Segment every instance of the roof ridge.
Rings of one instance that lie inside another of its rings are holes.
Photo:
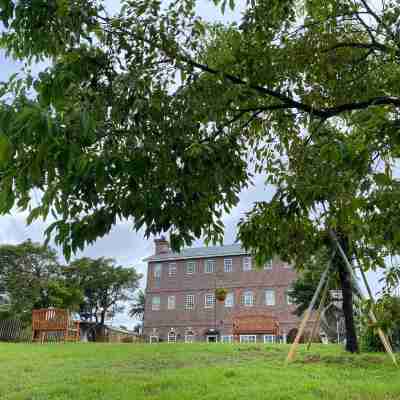
[[[247,253],[240,243],[236,242],[231,244],[216,246],[212,246],[190,247],[182,249],[180,252],[169,252],[151,256],[144,259],[143,261],[157,261],[177,259],[194,258],[200,258],[224,256],[232,254],[233,255],[238,254],[242,254]]]

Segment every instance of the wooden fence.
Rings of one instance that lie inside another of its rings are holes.
[[[27,327],[22,321],[16,320],[0,320],[0,342],[32,342],[32,335],[30,327]]]

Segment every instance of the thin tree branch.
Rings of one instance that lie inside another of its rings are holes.
[[[380,43],[376,42],[372,43],[350,42],[344,42],[342,43],[338,43],[335,45],[325,50],[323,50],[323,52],[327,52],[335,50],[341,48],[357,48],[361,49],[378,50],[384,52],[389,52],[390,48]]]
[[[340,106],[324,108],[316,108],[313,106],[296,100],[282,93],[278,90],[252,83],[240,77],[224,71],[216,69],[206,64],[203,64],[194,60],[188,54],[181,54],[166,48],[160,44],[158,48],[175,64],[178,69],[182,69],[186,68],[181,64],[186,64],[192,68],[200,69],[199,70],[224,79],[233,84],[247,87],[262,95],[271,97],[281,101],[283,103],[278,105],[279,108],[296,109],[316,117],[324,119],[328,119],[339,115],[346,112],[365,109],[371,106],[386,105],[391,105],[396,107],[400,107],[400,97],[390,96],[381,96],[375,97],[362,101],[357,101],[340,105]],[[124,33],[133,37],[137,40],[145,43],[155,45],[150,40],[136,35],[130,31],[124,29],[118,28]],[[109,20],[102,18],[109,23]]]

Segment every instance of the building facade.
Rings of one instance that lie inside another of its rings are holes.
[[[236,244],[227,246],[194,248],[186,249],[179,253],[171,253],[168,241],[159,238],[155,242],[156,254],[146,259],[148,267],[144,321],[144,334],[149,341],[187,341],[213,341],[230,342],[238,339],[242,342],[269,342],[284,341],[299,324],[299,320],[293,313],[295,306],[291,304],[288,292],[291,284],[297,275],[291,266],[277,259],[273,259],[261,268],[257,268],[250,254]],[[235,316],[251,315],[268,316],[279,324],[279,332],[247,331],[235,336],[234,327]],[[225,300],[221,301],[215,299],[216,288],[224,288],[227,292]]]

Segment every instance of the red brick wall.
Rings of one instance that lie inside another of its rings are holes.
[[[214,328],[216,319],[216,328],[223,334],[232,334],[232,314],[247,309],[265,311],[279,320],[282,332],[287,333],[292,328],[297,327],[298,319],[293,314],[295,306],[287,305],[285,293],[296,276],[295,271],[279,260],[274,260],[272,270],[256,270],[253,261],[253,271],[243,271],[242,264],[242,256],[233,256],[231,257],[219,257],[209,258],[216,261],[216,273],[204,273],[204,259],[199,259],[168,261],[160,262],[162,266],[161,278],[158,287],[154,278],[153,269],[158,262],[150,262],[148,266],[146,297],[146,307],[144,321],[144,333],[149,336],[155,327],[158,336],[165,338],[172,327],[183,339],[185,328],[192,327],[198,339],[204,339],[204,332],[210,328]],[[204,294],[209,293],[214,293],[215,287],[222,287],[234,292],[234,307],[228,308],[218,301],[216,309],[204,307]],[[255,293],[255,305],[251,307],[245,307],[240,304],[241,291],[249,289]],[[265,289],[275,289],[275,306],[265,306]],[[193,310],[184,310],[184,298],[186,294],[195,294],[195,306]],[[160,296],[161,300],[160,311],[151,311],[152,296]],[[186,274],[186,261],[196,261],[196,272],[192,275]],[[168,295],[176,295],[176,310],[167,310]],[[233,262],[233,272],[224,273],[224,258],[231,258]],[[168,266],[170,262],[176,263],[177,269],[176,276],[168,277]]]

